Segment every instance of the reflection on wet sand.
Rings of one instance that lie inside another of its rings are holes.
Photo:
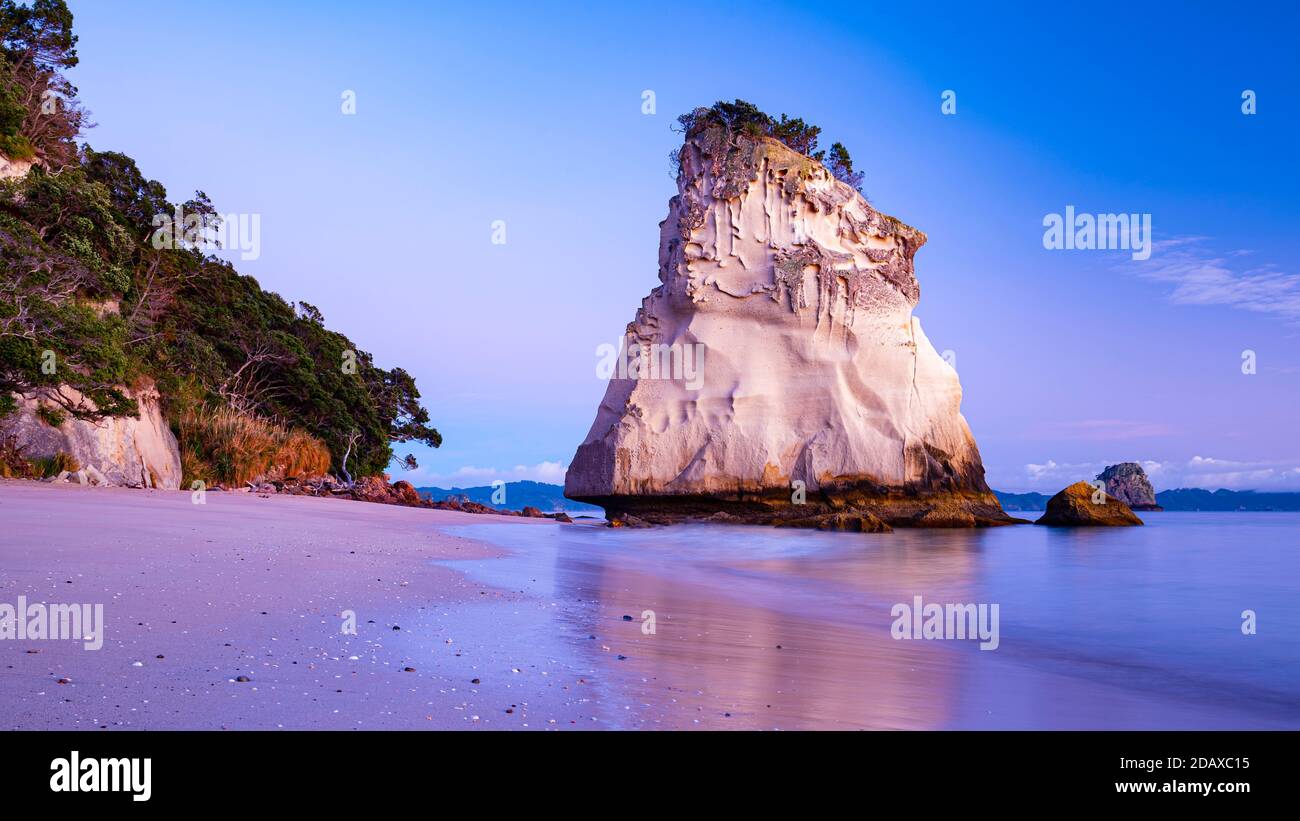
[[[630,532],[588,526],[524,527],[490,526],[460,528],[461,534],[511,547],[510,557],[478,563],[469,572],[479,580],[555,600],[556,634],[570,636],[579,661],[617,684],[614,726],[661,728],[861,729],[1170,727],[1243,728],[1300,725],[1295,680],[1268,670],[1267,653],[1294,663],[1293,647],[1260,642],[1245,646],[1227,633],[1189,639],[1186,624],[1218,617],[1221,596],[1235,603],[1256,581],[1218,569],[1212,534],[1199,561],[1187,545],[1196,531],[1126,529],[1127,534],[1050,532],[1044,528],[899,532],[879,535],[835,534],[699,525]],[[996,651],[980,651],[979,640],[897,640],[891,637],[892,607],[916,596],[932,603],[1001,604],[1001,642]],[[1136,623],[1124,614],[1125,607],[1140,607],[1148,623]],[[1196,584],[1178,583],[1197,562]]]
[[[600,605],[589,629],[610,637],[590,652],[620,654],[632,700],[644,706],[643,725],[673,727],[702,723],[717,727],[721,718],[740,728],[896,728],[921,729],[943,725],[943,708],[961,677],[961,656],[919,642],[901,643],[890,639],[888,609],[860,613],[857,622],[819,621],[747,603],[743,595],[725,595],[688,581],[669,580],[622,567],[562,558],[560,575],[568,583],[597,586]],[[643,634],[642,610],[654,611],[654,635]]]

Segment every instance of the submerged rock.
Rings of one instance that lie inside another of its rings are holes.
[[[638,517],[625,513],[615,515],[611,515],[608,519],[607,526],[613,528],[642,528],[653,527],[652,523]]]
[[[838,531],[868,533],[885,533],[892,532],[893,528],[868,511],[857,513],[833,513],[803,518],[783,519],[776,522],[777,527],[811,528],[827,531]]]
[[[1034,523],[1038,525],[1066,527],[1089,526],[1140,526],[1144,524],[1125,503],[1089,484],[1081,481],[1069,486],[1048,500],[1045,514]],[[1094,500],[1099,496],[1104,497],[1100,503]]]
[[[1106,492],[1135,510],[1159,511],[1164,509],[1157,503],[1154,489],[1140,464],[1133,462],[1126,462],[1106,467],[1096,478],[1105,483]]]
[[[680,153],[679,190],[661,227],[659,285],[645,298],[628,330],[593,425],[571,462],[565,481],[566,497],[604,507],[611,523],[638,519],[655,524],[728,515],[732,521],[765,523],[843,513],[869,515],[894,526],[975,526],[1012,523],[986,484],[980,454],[960,409],[961,389],[955,370],[935,351],[912,312],[920,296],[912,261],[926,234],[874,209],[856,189],[834,178],[821,163],[771,139],[708,125],[690,129]]]

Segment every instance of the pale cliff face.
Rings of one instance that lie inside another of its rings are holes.
[[[789,497],[794,480],[803,480],[809,493],[849,485],[882,493],[955,492],[989,496],[976,444],[959,410],[961,390],[956,374],[931,346],[911,312],[920,296],[911,261],[926,235],[874,210],[854,189],[836,180],[819,164],[774,140],[739,137],[728,144],[719,128],[691,135],[683,149],[679,190],[661,227],[660,280],[628,327],[632,344],[667,345],[704,355],[698,378],[614,379],[566,476],[566,496],[593,499],[630,495],[685,496],[758,492]]]
[[[83,467],[97,469],[110,484],[133,487],[154,487],[171,490],[178,489],[182,478],[182,468],[177,442],[161,411],[159,394],[151,385],[138,390],[125,392],[138,402],[139,416],[108,417],[95,421],[80,420],[69,416],[56,428],[39,418],[36,410],[40,405],[55,406],[38,395],[26,397],[14,394],[18,408],[0,422],[0,436],[13,437],[27,458],[52,457],[61,452],[69,454]],[[84,401],[82,395],[67,385],[57,390],[76,405]]]
[[[23,177],[28,173],[35,163],[30,160],[12,160],[3,154],[0,154],[0,180]]]

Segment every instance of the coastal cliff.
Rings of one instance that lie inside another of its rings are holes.
[[[21,444],[24,456],[48,460],[62,454],[70,455],[81,469],[97,471],[102,483],[131,487],[149,487],[172,490],[179,489],[182,478],[182,467],[177,442],[162,413],[160,396],[151,384],[134,391],[126,391],[127,396],[135,400],[139,411],[137,415],[110,416],[95,420],[80,419],[64,413],[53,425],[47,412],[56,405],[37,396],[15,396],[15,411],[0,418],[0,438],[10,438]],[[86,400],[74,388],[63,386],[49,391],[61,393],[68,402],[80,403]]]
[[[978,448],[960,409],[961,389],[956,372],[933,348],[912,311],[921,296],[912,261],[926,234],[874,209],[861,194],[818,161],[765,134],[734,128],[706,116],[693,118],[679,153],[678,191],[660,228],[659,285],[645,298],[624,338],[626,371],[613,374],[586,440],[579,446],[565,478],[566,497],[604,507],[611,521],[627,519],[661,523],[716,516],[750,522],[807,521],[849,511],[869,513],[894,526],[970,526],[1010,523],[985,481]]]

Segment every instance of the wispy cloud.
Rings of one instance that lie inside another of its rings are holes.
[[[1216,252],[1209,247],[1206,237],[1188,236],[1154,242],[1152,256],[1148,261],[1131,263],[1146,279],[1173,284],[1170,301],[1185,305],[1219,305],[1261,313],[1275,314],[1290,320],[1300,320],[1300,274],[1284,272],[1272,264],[1250,265],[1251,251]]]
[[[1044,423],[1035,425],[1029,435],[1050,437],[1056,439],[1065,438],[1097,441],[1126,440],[1165,436],[1172,433],[1171,427],[1163,423],[1140,420],[1116,419],[1087,419]]]

